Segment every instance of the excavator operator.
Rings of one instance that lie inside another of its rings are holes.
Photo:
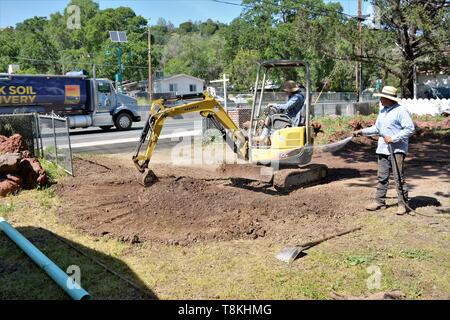
[[[260,144],[266,145],[269,144],[269,136],[276,130],[288,127],[297,127],[301,122],[301,111],[303,107],[305,99],[300,90],[300,88],[293,80],[288,80],[283,85],[283,90],[288,94],[288,101],[283,104],[268,104],[268,109],[266,119],[265,118],[263,129],[260,136],[255,139]]]

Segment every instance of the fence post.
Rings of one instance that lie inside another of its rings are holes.
[[[52,119],[53,135],[54,140],[55,156],[55,162],[58,166],[58,158],[57,145],[56,136],[55,121],[54,114],[52,114],[51,119]]]
[[[35,113],[32,114],[33,118],[34,130],[33,137],[35,150],[33,150],[35,156],[40,157],[41,157],[40,153],[39,138],[38,128],[37,119],[37,114]]]
[[[70,170],[72,171],[69,173],[73,176],[74,176],[73,163],[72,152],[71,147],[70,134],[68,120],[66,117],[66,128],[68,140],[69,153],[70,161]]]
[[[41,157],[45,159],[44,149],[43,145],[41,129],[41,120],[39,115],[38,114],[36,115],[37,121],[38,131],[38,135],[40,143],[40,149]]]

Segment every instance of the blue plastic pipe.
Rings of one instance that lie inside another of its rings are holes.
[[[49,277],[55,281],[73,300],[91,300],[92,298],[90,294],[79,286],[77,283],[64,272],[53,262],[38,249],[20,233],[5,220],[4,218],[0,217],[0,229],[20,248],[42,269],[47,273]]]

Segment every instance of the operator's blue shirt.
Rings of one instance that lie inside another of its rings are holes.
[[[392,145],[395,153],[402,153],[406,154],[408,151],[408,139],[413,134],[415,129],[414,124],[410,115],[406,108],[398,104],[394,104],[393,106],[381,108],[378,116],[375,125],[362,130],[363,135],[380,135],[376,152],[378,154],[390,155],[388,147],[384,140],[383,136],[390,136],[393,142]]]
[[[282,104],[274,104],[273,106],[277,108],[284,113],[289,116],[294,126],[298,126],[300,121],[301,113],[302,108],[305,100],[303,94],[299,91],[298,91],[291,95],[286,103]]]

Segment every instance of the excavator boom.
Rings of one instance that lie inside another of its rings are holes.
[[[143,186],[147,187],[154,183],[157,179],[156,175],[147,167],[149,163],[157,143],[166,118],[191,113],[197,112],[203,116],[209,118],[211,121],[221,133],[224,139],[241,159],[248,160],[248,144],[247,139],[225,111],[219,102],[206,91],[201,95],[189,95],[188,98],[201,98],[201,100],[194,101],[184,104],[171,107],[165,105],[165,99],[157,99],[152,105],[149,116],[141,134],[140,139],[133,158],[133,162],[141,174],[138,180]],[[140,154],[140,150],[147,139],[148,141],[147,147],[145,153]],[[181,100],[186,98],[186,96],[178,96],[176,100]]]

